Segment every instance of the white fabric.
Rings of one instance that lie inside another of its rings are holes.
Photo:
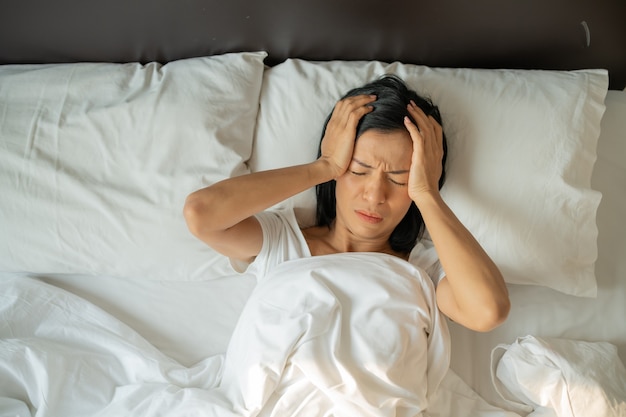
[[[598,284],[598,297],[593,299],[567,296],[545,287],[524,285],[510,285],[511,310],[506,322],[491,332],[485,333],[475,333],[454,324],[450,325],[452,341],[452,354],[451,365],[458,374],[486,399],[501,406],[507,406],[495,391],[486,371],[490,365],[490,351],[500,343],[509,344],[519,336],[530,334],[540,337],[555,337],[591,341],[607,341],[617,346],[622,363],[626,363],[626,274],[626,223],[623,218],[626,210],[626,109],[626,92],[610,90],[605,98],[606,110],[601,125],[602,129],[597,148],[598,159],[593,169],[592,188],[603,194],[597,213],[599,255],[595,267]]]
[[[113,400],[118,387],[134,384],[147,385],[167,384],[208,389],[215,384],[223,358],[217,355],[186,369],[160,352],[125,324],[80,298],[46,284],[24,277],[14,279],[3,278],[0,282],[0,404],[13,404],[11,410],[18,410],[21,402],[23,411],[16,416],[63,417],[93,416]],[[1,408],[0,415],[7,416],[9,408]]]
[[[598,160],[595,165],[592,180],[592,187],[602,192],[602,200],[598,210],[597,221],[600,232],[598,242],[600,251],[597,266],[597,273],[612,278],[612,281],[626,280],[626,224],[623,220],[623,216],[626,211],[626,193],[624,184],[626,184],[626,91],[609,91],[606,98],[606,104],[607,108],[602,120],[601,129],[601,139],[598,144]],[[626,339],[626,330],[623,335]]]
[[[482,396],[494,404],[509,408],[494,390],[489,374],[490,352],[499,343],[509,343],[520,335],[531,333],[543,336],[554,336],[585,340],[607,340],[617,345],[623,363],[626,358],[626,275],[626,222],[622,221],[626,208],[626,194],[622,191],[626,178],[626,91],[609,91],[606,102],[607,110],[604,116],[593,180],[594,188],[604,193],[598,212],[599,242],[599,258],[596,264],[599,288],[598,299],[576,298],[557,293],[545,287],[511,285],[512,309],[508,321],[490,333],[474,333],[454,324],[450,325],[452,340],[452,368]],[[130,280],[101,277],[96,281],[85,276],[45,276],[46,282],[62,287],[101,307],[140,333],[153,345],[190,368],[204,358],[225,350],[237,316],[255,280],[247,276],[233,276],[225,280],[159,283],[140,278]],[[447,404],[449,411],[442,407],[439,416],[483,416],[478,413],[466,412],[473,397],[464,383],[449,375],[442,383],[442,387],[451,389],[437,399],[439,404]],[[53,306],[60,307],[68,305],[63,291],[54,291],[54,303],[41,304],[42,309],[21,318],[36,321],[40,317],[49,318],[48,325],[57,326],[59,316],[68,317],[92,310],[77,302],[72,310],[66,308],[62,315],[50,313]],[[30,416],[28,409],[21,400],[0,399],[0,416]],[[35,306],[41,300],[24,291],[23,282],[10,291],[19,291],[27,302]],[[7,306],[4,297],[0,305],[7,309],[15,309],[15,304]],[[4,334],[6,321],[0,321]],[[7,386],[0,383],[0,391]],[[4,285],[0,294],[6,294]]]
[[[311,257],[309,249],[294,212],[292,208],[284,207],[276,210],[269,210],[255,215],[263,231],[263,244],[259,254],[250,265],[236,260],[231,260],[235,269],[240,272],[245,271],[260,280],[279,264],[288,260]],[[415,247],[410,254],[409,262],[413,265],[424,270],[436,286],[445,274],[433,244],[426,235]]]
[[[603,70],[565,71],[485,70],[433,68],[398,63],[364,62],[314,62],[292,59],[265,71],[256,133],[250,165],[252,172],[310,161],[316,157],[323,123],[337,99],[352,88],[360,86],[386,73],[397,74],[418,92],[431,98],[440,108],[449,145],[448,179],[443,191],[446,201],[497,263],[509,283],[543,285],[568,294],[593,297],[597,292],[594,269],[597,252],[595,215],[601,196],[589,187],[608,84],[607,72]],[[302,225],[312,224],[314,216],[314,192],[310,190],[295,197],[292,203]]]
[[[0,65],[0,190],[0,271],[25,271],[49,273],[84,273],[169,280],[201,279],[216,271],[229,271],[228,262],[192,236],[187,230],[182,214],[185,198],[190,192],[223,178],[247,172],[245,162],[250,156],[263,70],[264,51],[180,60],[161,65],[92,63],[47,65]]]
[[[449,341],[445,321],[437,310],[433,285],[428,277],[410,264],[389,255],[366,253],[328,255],[287,261],[275,267],[259,284],[253,293],[234,332],[226,359],[223,383],[239,392],[249,410],[260,409],[268,399],[273,404],[271,416],[297,415],[305,411],[311,415],[410,415],[417,415],[427,406],[427,397],[436,389],[448,368]],[[276,385],[285,361],[288,356],[289,360],[284,369],[283,383],[275,396],[271,390],[251,397],[245,387]],[[270,346],[258,347],[249,341],[251,337],[265,339]],[[226,372],[236,369],[235,376],[248,375],[244,380],[228,378]],[[313,413],[316,406],[327,412]],[[231,356],[231,348],[239,352]]]
[[[626,417],[626,369],[617,354],[617,349],[613,344],[605,342],[591,342],[554,338],[542,338],[531,336],[519,337],[512,345],[501,345],[495,350],[504,349],[504,354],[491,365],[495,368],[494,384],[500,388],[500,393],[506,400],[528,406],[527,411],[535,410],[536,415],[550,415],[551,410],[556,417],[586,417],[591,416],[614,417]]]
[[[291,260],[312,257],[308,246],[295,218],[293,211],[289,209],[284,209],[273,211],[267,211],[255,214],[263,232],[263,243],[260,251],[251,264],[247,265],[242,263],[235,265],[237,270],[241,271],[245,269],[246,272],[254,275],[259,282],[278,265],[286,261]]]
[[[165,354],[185,366],[191,366],[210,356],[225,352],[240,313],[256,283],[255,278],[248,274],[233,273],[228,276],[217,276],[211,279],[199,281],[161,281],[147,280],[140,277],[132,278],[123,278],[100,276],[96,279],[81,274],[73,275],[61,274],[37,276],[39,280],[72,293],[104,310],[139,333],[147,340]],[[22,277],[34,277],[28,274],[0,274],[0,280],[15,276]]]
[[[449,341],[445,322],[435,308],[434,289],[430,280],[409,264],[394,257],[380,254],[340,254],[286,262],[256,287],[242,314],[226,354],[213,356],[187,368],[160,352],[130,328],[83,299],[38,281],[23,277],[0,279],[0,415],[36,416],[194,416],[262,415],[267,416],[353,416],[356,409],[364,416],[417,416],[430,401],[429,416],[443,416],[458,406],[459,416],[510,416],[514,415],[489,406],[448,370]]]

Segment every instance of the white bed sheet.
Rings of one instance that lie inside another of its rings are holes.
[[[142,279],[124,279],[112,277],[99,277],[94,280],[92,276],[56,274],[58,275],[38,276],[40,280],[73,293],[98,306],[130,326],[164,353],[186,366],[191,366],[207,357],[225,352],[234,328],[241,312],[255,284],[255,280],[253,276],[236,274],[206,281],[179,281],[153,282]]]
[[[607,97],[607,109],[598,146],[598,157],[591,185],[604,194],[598,211],[599,243],[599,256],[596,266],[598,285],[598,297],[594,299],[571,297],[543,287],[510,285],[512,308],[508,321],[494,331],[483,334],[472,332],[451,323],[452,353],[451,368],[481,395],[490,402],[503,407],[508,406],[493,389],[490,373],[490,352],[499,343],[511,343],[518,337],[530,334],[542,337],[562,337],[578,340],[611,342],[617,346],[620,358],[626,363],[626,237],[626,223],[622,220],[626,209],[625,183],[626,178],[626,137],[624,125],[626,117],[626,92],[610,91]],[[225,351],[236,321],[255,283],[253,277],[236,275],[199,282],[157,282],[138,279],[126,279],[73,275],[41,275],[37,278],[76,294],[103,309],[130,326],[160,351],[187,366],[191,366],[210,356]]]

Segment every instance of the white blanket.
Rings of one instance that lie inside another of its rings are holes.
[[[591,342],[559,338],[542,338],[529,335],[519,338],[511,345],[498,345],[493,352],[493,373],[494,385],[504,400],[518,407],[524,412],[532,412],[532,416],[561,417],[583,417],[590,416],[613,417],[626,417],[626,369],[620,360],[615,346],[607,342]],[[495,358],[504,350],[500,359]]]
[[[129,327],[81,298],[35,280],[27,279],[3,279],[0,285],[0,415],[23,416],[195,416],[449,416],[514,416],[488,405],[448,369],[449,339],[445,322],[436,307],[433,286],[427,276],[409,264],[390,256],[375,254],[340,254],[287,262],[257,285],[241,315],[226,353],[208,358],[192,367],[185,367],[160,352]]]

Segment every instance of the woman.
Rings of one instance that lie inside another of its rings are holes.
[[[468,328],[479,331],[489,331],[504,321],[510,308],[507,289],[499,270],[478,243],[445,203],[438,191],[442,185],[445,141],[437,109],[406,86],[399,78],[387,76],[346,94],[336,105],[328,119],[323,135],[318,159],[307,164],[250,174],[225,180],[191,194],[186,201],[184,213],[189,228],[193,234],[216,250],[234,260],[254,264],[261,253],[272,261],[263,263],[258,272],[293,258],[347,252],[381,252],[407,260],[425,225],[439,257],[444,276],[438,282],[436,294],[438,308],[452,320]],[[262,213],[265,209],[313,186],[318,189],[318,224],[300,231],[291,213],[277,219],[275,214]],[[286,243],[275,244],[275,240],[284,238],[287,233]]]

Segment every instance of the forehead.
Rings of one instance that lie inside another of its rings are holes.
[[[394,166],[394,168],[406,168],[410,165],[412,150],[412,141],[407,130],[386,131],[368,130],[361,135],[356,141],[354,151],[354,157],[360,161],[367,163],[371,165],[383,163]]]

